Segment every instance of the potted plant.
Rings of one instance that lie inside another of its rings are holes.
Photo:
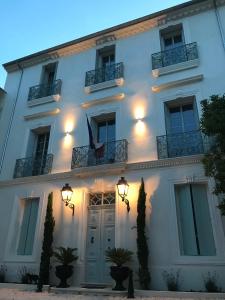
[[[56,275],[60,280],[58,287],[65,288],[70,286],[67,284],[67,279],[72,276],[73,272],[73,265],[71,265],[72,262],[77,260],[79,258],[73,252],[77,250],[77,248],[72,248],[66,247],[68,248],[62,247],[58,247],[56,251],[53,252],[53,256],[54,256],[57,262],[61,263],[61,265],[57,265],[56,267],[56,271],[55,273]]]
[[[106,250],[106,258],[111,262],[115,264],[117,266],[112,266],[110,267],[111,271],[110,274],[112,278],[116,281],[116,286],[112,289],[115,290],[120,291],[125,290],[124,286],[123,285],[123,281],[127,279],[129,275],[130,269],[126,266],[122,266],[126,263],[131,261],[133,253],[130,251],[126,249],[122,248],[114,248],[112,249]]]

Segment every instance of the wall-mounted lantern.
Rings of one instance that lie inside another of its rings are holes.
[[[129,212],[130,210],[129,201],[130,200],[126,199],[128,192],[129,186],[126,179],[123,177],[122,177],[118,180],[117,187],[118,193],[122,200],[123,201],[124,201],[127,206],[127,211]]]
[[[72,209],[72,214],[74,217],[74,204],[70,202],[72,198],[73,191],[71,187],[70,187],[68,183],[66,183],[62,188],[61,193],[62,197],[62,201],[66,204],[64,205],[67,206],[71,209]]]

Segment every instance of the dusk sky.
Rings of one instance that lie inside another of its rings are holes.
[[[103,29],[120,24],[133,19],[182,3],[188,1],[168,0],[169,1],[161,0],[154,1],[148,0],[115,0],[111,1],[101,0],[66,0],[62,1],[54,0],[0,0],[1,24],[0,30],[1,34],[0,61],[0,65],[47,48],[52,47]],[[0,87],[4,87],[6,77],[6,73],[1,65],[0,67]]]

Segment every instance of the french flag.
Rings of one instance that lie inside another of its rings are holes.
[[[91,126],[88,119],[87,115],[86,114],[87,122],[89,137],[89,145],[91,149],[95,150],[95,155],[97,159],[99,159],[103,157],[104,157],[104,143],[95,143],[94,140]]]

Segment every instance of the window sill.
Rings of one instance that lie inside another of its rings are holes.
[[[28,107],[31,107],[40,105],[53,102],[57,102],[59,101],[61,96],[60,94],[55,94],[57,95],[52,95],[44,97],[31,100],[30,99],[27,103]]]
[[[218,256],[187,256],[181,257],[181,256],[173,262],[175,265],[200,265],[198,266],[207,265],[213,265],[224,266],[225,264],[225,262],[223,258],[217,255]]]
[[[85,93],[90,94],[90,93],[105,89],[118,86],[122,86],[124,82],[124,79],[122,78],[117,78],[119,79],[115,79],[107,81],[92,85],[88,86],[84,88]]]
[[[172,65],[156,69],[152,70],[152,75],[156,78],[160,76],[165,75],[176,72],[192,68],[200,66],[199,65],[199,59],[195,59],[193,60],[187,61]]]

